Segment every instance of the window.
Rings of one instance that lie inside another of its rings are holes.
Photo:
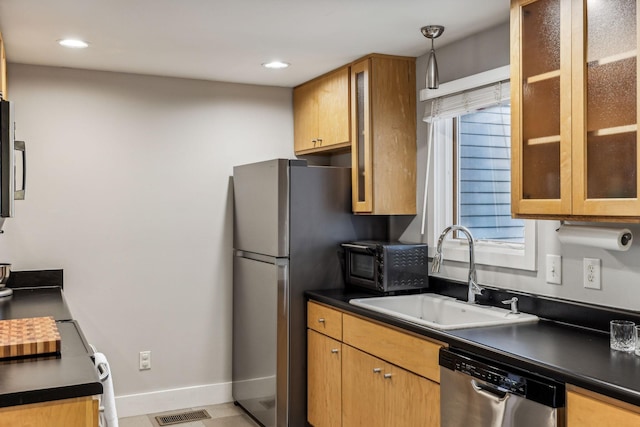
[[[426,107],[424,120],[430,123],[430,158],[434,176],[429,177],[427,191],[433,197],[428,214],[430,234],[428,240],[433,249],[441,231],[451,224],[459,224],[468,227],[476,240],[476,263],[486,265],[529,270],[535,270],[536,232],[536,221],[512,219],[510,204],[510,116],[508,66],[452,82],[441,84],[434,97],[427,93],[427,98],[433,101]],[[468,261],[468,245],[463,236],[450,235],[443,246],[444,259]]]
[[[524,243],[524,220],[511,218],[510,199],[510,186],[511,182],[510,167],[510,106],[507,102],[454,117],[454,125],[456,130],[454,155],[455,169],[454,184],[456,189],[454,203],[456,223],[468,227],[475,239]]]

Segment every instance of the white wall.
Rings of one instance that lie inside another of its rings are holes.
[[[616,252],[594,248],[560,244],[554,231],[559,225],[559,221],[538,221],[537,241],[538,245],[537,258],[538,272],[528,272],[499,268],[479,267],[478,280],[482,284],[529,293],[640,311],[640,256],[640,225],[609,224],[615,227],[629,226],[636,237],[636,242],[628,252]],[[501,25],[437,50],[440,81],[446,82],[509,64],[509,23]],[[420,229],[426,158],[427,125],[422,120],[425,104],[418,101],[418,188],[419,214],[407,225],[401,221],[396,221],[396,227],[406,227],[402,235],[402,239],[421,242]],[[582,264],[585,257],[602,259],[602,290],[585,289],[583,285]],[[545,267],[546,254],[557,254],[562,256],[562,286],[546,284]],[[467,264],[446,261],[440,270],[442,276],[466,282]],[[417,59],[417,90],[423,89],[426,70],[427,54]]]
[[[26,200],[16,202],[16,217],[5,223],[5,234],[0,235],[0,260],[13,263],[13,270],[64,269],[65,297],[88,340],[109,357],[118,396],[194,387],[211,403],[230,400],[231,344],[232,218],[229,188],[233,165],[277,157],[293,157],[293,135],[291,89],[9,64],[9,92],[16,108],[17,138],[27,140],[28,172]],[[152,411],[150,405],[172,395],[164,393],[145,400],[145,396],[119,400],[120,415]],[[138,351],[152,350],[152,370],[138,371]],[[195,405],[194,389],[181,393]]]

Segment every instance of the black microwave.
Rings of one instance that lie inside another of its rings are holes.
[[[394,292],[428,288],[428,248],[427,244],[375,241],[358,241],[341,244],[344,252],[345,281],[348,286],[355,286],[386,294]]]

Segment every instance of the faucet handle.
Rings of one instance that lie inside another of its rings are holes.
[[[478,285],[474,276],[475,276],[475,272],[473,272],[473,276],[469,281],[470,286],[472,291],[475,295],[481,295],[484,290],[484,288]]]
[[[511,306],[510,311],[511,309],[510,313],[517,314],[519,314],[520,313],[518,309],[518,299],[517,297],[513,297],[510,299],[502,301],[502,304],[510,304]]]

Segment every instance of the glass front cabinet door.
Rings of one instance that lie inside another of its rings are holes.
[[[638,117],[637,100],[637,23],[636,0],[605,1],[601,0],[512,0],[511,16],[512,38],[511,58],[512,72],[512,90],[512,209],[514,216],[569,218],[588,217],[592,220],[640,218],[638,172],[639,157],[637,128]]]
[[[351,107],[352,207],[354,213],[366,215],[416,215],[416,97],[415,58],[373,54],[351,64]]]

